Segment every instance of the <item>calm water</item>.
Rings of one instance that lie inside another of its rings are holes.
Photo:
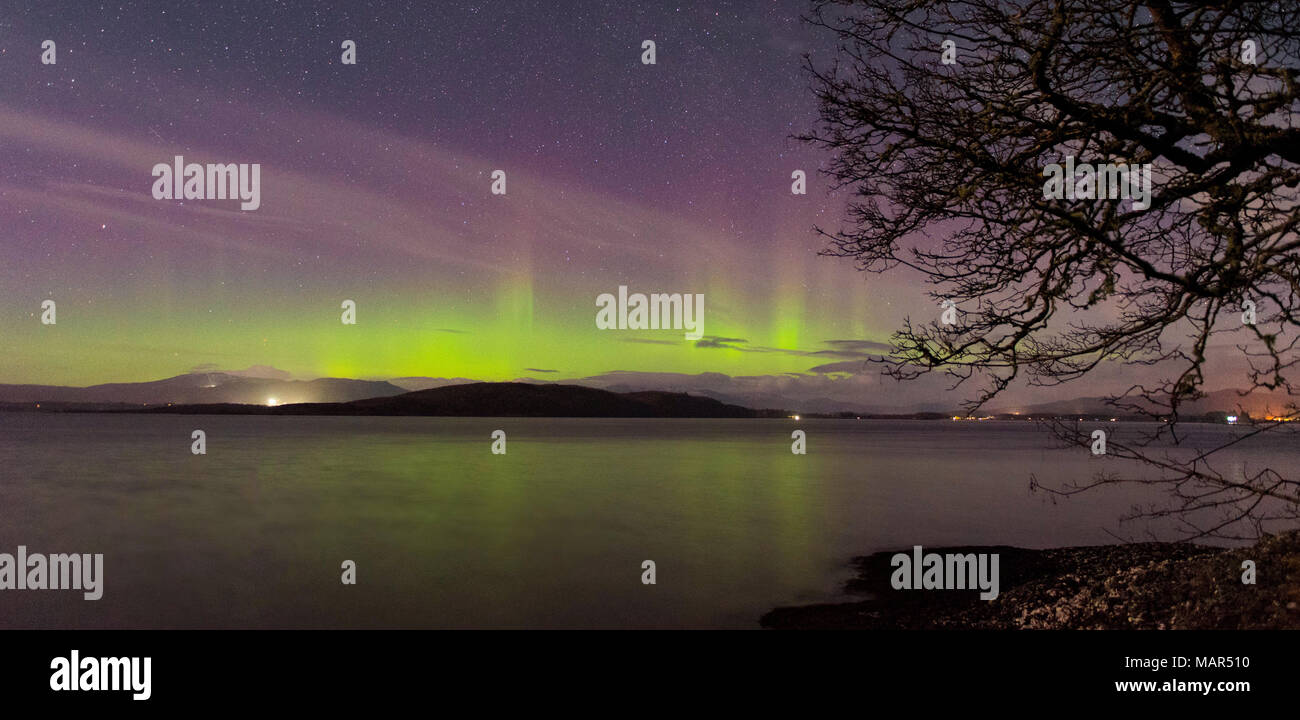
[[[1109,489],[1054,504],[1028,492],[1028,478],[1082,480],[1116,462],[1093,458],[1084,450],[1063,450],[1033,424],[867,421],[346,418],[0,414],[0,551],[105,553],[104,599],[89,603],[77,592],[0,591],[0,627],[755,627],[760,614],[778,605],[834,600],[855,554],[914,545],[997,544],[1044,547],[1112,542],[1106,532],[1133,503],[1152,498],[1133,489]],[[1281,468],[1300,469],[1300,445],[1291,433],[1237,449],[1224,468],[1243,473],[1268,463]],[[808,432],[808,455],[792,456],[790,433],[796,426]],[[497,428],[508,432],[508,455],[490,454],[490,433]],[[340,563],[347,558],[358,563],[358,585],[340,584]],[[190,455],[190,432],[207,431],[207,456]],[[658,584],[642,585],[640,564],[648,558],[657,562]],[[1219,440],[1241,429],[1204,426],[1197,433]]]

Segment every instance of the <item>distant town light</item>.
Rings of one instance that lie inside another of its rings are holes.
[[[1238,421],[1238,416],[1234,415],[1229,415],[1225,417],[1228,424],[1236,424]]]

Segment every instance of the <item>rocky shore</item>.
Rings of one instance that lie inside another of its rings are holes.
[[[763,627],[782,629],[1300,629],[1300,531],[1266,537],[1251,547],[1228,549],[1173,543],[1147,543],[1038,550],[1004,547],[925,548],[928,553],[999,553],[1001,594],[993,601],[981,601],[976,590],[894,590],[890,584],[892,555],[907,549],[879,553],[854,560],[858,575],[845,589],[865,599],[857,602],[778,608],[761,617]],[[1255,561],[1256,584],[1244,584],[1242,564],[1247,560]]]

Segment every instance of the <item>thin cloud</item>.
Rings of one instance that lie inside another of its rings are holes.
[[[695,342],[695,347],[700,348],[713,348],[737,350],[744,352],[759,352],[759,350],[752,348],[738,346],[739,343],[747,343],[747,339],[737,338],[731,338],[716,336],[707,336]]]
[[[809,369],[809,372],[819,374],[842,373],[851,373],[855,374],[863,372],[869,367],[870,359],[864,360],[851,360],[819,365]]]

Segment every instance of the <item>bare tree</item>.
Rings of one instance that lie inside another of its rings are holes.
[[[1149,471],[1134,476],[1111,474],[1049,491],[1068,495],[1102,484],[1131,481],[1164,485],[1170,503],[1136,509],[1131,517],[1176,518],[1188,538],[1249,536],[1300,517],[1300,467],[1223,474],[1210,464],[1215,452],[1243,438],[1189,456],[1157,450],[1180,439],[1181,409],[1204,396],[1206,358],[1214,347],[1234,346],[1249,358],[1250,371],[1233,382],[1244,393],[1267,391],[1291,397],[1275,421],[1255,424],[1246,434],[1257,435],[1297,416],[1295,376],[1300,309],[1300,131],[1297,127],[1300,8],[1295,2],[1131,3],[1112,0],[856,0],[816,0],[807,21],[839,38],[833,61],[805,60],[820,108],[819,126],[801,139],[831,151],[830,177],[854,193],[843,228],[827,231],[829,254],[853,258],[864,272],[885,272],[906,265],[929,279],[935,301],[952,300],[961,311],[954,325],[908,323],[897,333],[887,372],[904,379],[935,371],[980,384],[969,409],[984,406],[1012,384],[1053,385],[1087,377],[1105,363],[1145,365],[1142,375],[1161,378],[1110,397],[1116,409],[1159,421],[1156,430],[1128,443],[1111,442],[1107,454],[1144,463]],[[1082,164],[1151,167],[1150,203],[1047,197],[1045,169],[1069,157]],[[1075,425],[1057,421],[1052,428],[1066,441],[1087,446],[1090,438]]]

